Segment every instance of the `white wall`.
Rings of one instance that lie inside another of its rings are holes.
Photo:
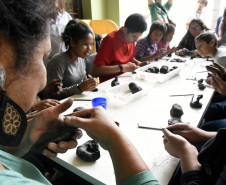
[[[197,8],[197,0],[174,0],[174,3],[169,13],[170,18],[176,23],[176,32],[174,38],[171,43],[171,46],[176,45],[177,45],[183,36],[186,32],[185,25],[186,21],[186,17],[189,13],[191,11],[195,11],[193,10]],[[124,23],[126,19],[130,14],[135,13],[140,13],[144,15],[147,19],[148,25],[148,31],[151,24],[150,14],[147,3],[147,0],[119,0],[119,8],[120,26],[124,25]],[[208,24],[212,27],[210,28],[214,30],[215,26],[215,22],[219,15],[223,14],[223,10],[225,5],[225,0],[208,0],[208,5],[204,8],[209,12],[208,15]],[[163,3],[167,1],[163,0]],[[144,35],[148,33],[146,31],[146,33]]]

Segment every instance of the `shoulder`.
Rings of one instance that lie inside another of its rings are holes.
[[[55,65],[53,66],[59,65],[63,65],[67,63],[68,63],[69,59],[67,57],[65,52],[60,52],[62,53],[58,53],[53,56],[48,63],[48,66]]]

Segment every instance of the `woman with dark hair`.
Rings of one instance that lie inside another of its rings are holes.
[[[93,43],[94,38],[93,33],[87,26],[75,19],[70,21],[69,22],[66,27],[63,34],[62,33],[62,38],[65,44],[67,51],[55,55],[49,62],[47,66],[47,81],[50,82],[55,79],[58,79],[62,81],[63,85],[62,91],[58,94],[53,94],[50,98],[54,98],[59,100],[76,94],[80,94],[84,91],[90,91],[95,89],[98,83],[96,79],[94,78],[87,79],[86,72],[86,64],[85,59],[90,53]]]
[[[196,52],[195,39],[196,37],[203,32],[209,30],[206,26],[201,19],[192,19],[189,25],[189,28],[187,32],[180,42],[178,46],[178,47],[180,50],[176,52],[178,54],[182,56],[187,55],[197,56],[198,54],[197,50]]]
[[[150,28],[149,33],[146,37],[142,38],[139,40],[138,41],[135,48],[135,58],[140,61],[143,62],[150,62],[154,60],[159,57],[161,57],[165,50],[163,49],[158,50],[158,48],[157,43],[162,39],[166,32],[166,28],[167,30],[165,23],[158,21],[154,21],[156,22],[153,22]]]
[[[165,48],[166,52],[163,54],[167,55],[172,53],[176,51],[176,47],[170,48],[170,43],[173,38],[175,31],[175,26],[171,24],[166,23],[167,30],[165,34],[162,39],[158,42],[158,49]]]

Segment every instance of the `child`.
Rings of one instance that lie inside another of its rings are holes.
[[[226,69],[226,48],[217,48],[217,38],[215,34],[216,33],[207,32],[205,33],[203,33],[196,37],[195,42],[196,47],[199,54],[200,55],[203,57],[207,57],[208,56],[214,58],[215,62],[216,62],[225,67]]]
[[[167,55],[172,53],[176,51],[176,47],[170,48],[169,42],[170,44],[170,42],[173,38],[175,31],[175,26],[174,26],[171,24],[166,23],[167,30],[165,34],[162,39],[162,41],[161,39],[158,43],[158,49],[166,48],[165,49],[166,52],[163,54]]]
[[[166,27],[165,23],[158,21],[155,22],[154,21],[150,28],[149,34],[144,38],[140,39],[137,43],[135,49],[135,58],[140,61],[142,62],[146,62],[148,61],[150,62],[161,56],[164,52],[164,49],[162,49],[158,50],[158,48],[157,44],[163,37],[166,31]]]

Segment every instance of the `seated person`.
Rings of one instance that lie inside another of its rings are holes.
[[[197,8],[192,10],[192,12],[191,10],[188,17],[187,18],[186,23],[186,27],[187,31],[189,28],[189,24],[192,19],[201,19],[206,25],[208,21],[209,23],[208,18],[208,13],[209,12],[205,11],[205,7],[208,5],[208,1],[206,0],[198,0],[197,3]]]
[[[158,48],[157,44],[163,37],[166,31],[166,27],[165,23],[158,21],[154,22],[153,22],[150,28],[149,33],[147,36],[139,40],[138,41],[135,48],[135,58],[140,61],[143,62],[150,62],[156,59],[161,56],[164,52],[164,49],[162,49],[158,50]]]
[[[139,67],[140,63],[134,60],[135,50],[135,43],[142,34],[147,28],[146,20],[144,16],[140,14],[132,14],[126,19],[124,27],[122,27],[118,30],[108,34],[102,41],[96,57],[95,58],[92,70],[92,75],[100,77],[100,82],[102,82],[115,77],[125,72],[132,72]]]
[[[108,150],[114,165],[116,180],[117,184],[130,184],[131,181],[139,184],[141,179],[146,179],[145,182],[157,185],[159,184],[131,142],[116,125],[115,123],[104,110],[99,107],[94,109],[89,109],[66,116],[60,115],[74,103],[70,99],[58,105],[39,112],[33,120],[27,124],[25,113],[29,110],[36,95],[44,88],[46,79],[45,67],[42,59],[47,57],[50,50],[50,42],[48,30],[48,23],[53,14],[52,0],[36,1],[31,0],[20,1],[13,1],[3,0],[0,4],[5,6],[0,6],[0,20],[1,24],[0,31],[0,50],[5,54],[0,56],[0,125],[1,123],[0,132],[0,142],[1,146],[0,151],[0,179],[1,185],[15,184],[20,185],[29,184],[38,185],[42,184],[49,185],[51,184],[38,170],[35,166],[17,156],[21,156],[30,150],[30,148],[39,138],[43,134],[56,126],[65,124],[82,128],[105,149]],[[76,134],[68,141],[62,141],[57,144],[52,142],[48,143],[48,148],[44,150],[45,154],[54,157],[56,156],[56,152],[64,153],[68,148],[72,148],[76,146],[77,142],[75,138],[81,137],[81,130],[78,129]],[[89,114],[90,118],[81,118],[81,116]],[[15,116],[9,120],[11,115]],[[20,10],[23,4],[23,11]],[[29,29],[34,26],[36,29]],[[36,7],[42,7],[41,9]]]
[[[181,56],[189,55],[196,56],[198,55],[198,52],[196,50],[195,41],[195,37],[196,37],[203,32],[209,30],[200,19],[192,19],[189,25],[189,28],[187,32],[180,42],[178,46],[179,50],[175,53]]]
[[[162,39],[158,42],[158,50],[164,48],[165,52],[164,51],[164,55],[169,55],[176,51],[177,48],[176,47],[170,48],[170,43],[173,38],[175,31],[175,26],[171,24],[166,23],[166,25],[167,29],[165,34]]]
[[[166,151],[171,155],[175,157],[180,159],[180,164],[181,170],[178,170],[176,175],[174,175],[175,178],[171,179],[170,183],[177,185],[181,184],[210,185],[221,185],[225,184],[226,178],[226,149],[225,145],[226,135],[226,129],[222,129],[217,132],[208,132],[198,128],[186,123],[179,123],[171,126],[167,127],[167,129],[163,129],[164,135],[164,143]],[[196,146],[202,146],[200,153],[197,149]],[[171,132],[168,129],[173,130]],[[178,174],[182,172],[182,175]]]
[[[93,33],[87,26],[75,19],[70,21],[68,23],[62,36],[66,46],[67,50],[66,52],[62,52],[54,56],[49,62],[47,68],[47,81],[49,82],[55,79],[58,79],[62,81],[63,85],[62,91],[58,94],[53,95],[48,97],[60,100],[76,94],[80,94],[84,91],[90,91],[95,89],[97,85],[97,81],[95,78],[91,78],[87,79],[86,72],[86,63],[85,58],[89,55],[94,39]]]
[[[215,33],[207,32],[203,33],[200,34],[200,35],[196,37],[195,42],[196,47],[198,52],[201,57],[210,57],[214,58],[214,61],[218,63],[224,67],[225,69],[226,67],[226,48],[218,48],[218,41],[216,36]]]
[[[215,93],[207,110],[205,114],[205,122],[202,126],[201,128],[208,131],[217,131],[221,128],[226,128],[226,84],[225,79],[222,79],[222,76],[226,77],[226,69],[222,66],[217,63],[212,63],[214,64],[213,66],[209,66],[208,69],[213,73],[209,73],[212,74],[207,78],[206,82],[213,86],[216,92]]]

